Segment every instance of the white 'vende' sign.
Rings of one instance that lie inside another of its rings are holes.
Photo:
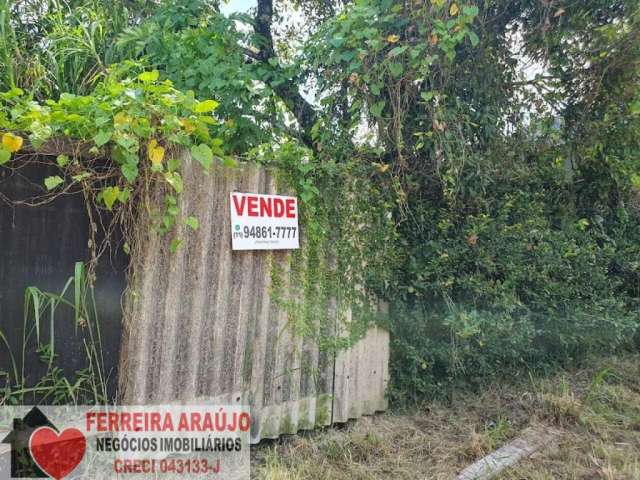
[[[260,250],[283,249],[299,249],[298,203],[295,197],[246,193],[230,192],[232,250]]]

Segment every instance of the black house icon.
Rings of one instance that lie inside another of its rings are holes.
[[[13,429],[6,437],[2,439],[1,443],[7,443],[11,445],[11,476],[21,478],[47,478],[50,477],[40,469],[32,458],[29,447],[29,440],[33,431],[40,427],[47,426],[57,431],[56,427],[47,418],[37,407],[33,407],[22,419],[16,418],[13,419]]]

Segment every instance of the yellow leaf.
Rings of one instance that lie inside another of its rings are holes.
[[[11,152],[17,152],[22,147],[23,143],[23,138],[17,135],[10,133],[5,133],[2,137],[2,142],[5,147]]]
[[[400,38],[398,35],[394,34],[387,36],[387,41],[390,43],[394,43],[398,42]]]
[[[160,166],[164,158],[165,153],[165,149],[160,146],[156,146],[156,147],[148,149],[148,156],[150,160],[154,166]]]
[[[129,115],[123,112],[119,112],[113,117],[113,122],[115,126],[121,126],[123,125],[130,124],[132,119]]]
[[[195,129],[195,127],[193,123],[188,119],[183,118],[179,120],[180,125],[184,128],[187,133],[192,133]]]
[[[214,110],[218,107],[219,104],[220,103],[212,99],[208,99],[210,100],[205,100],[197,103],[195,106],[194,111],[197,113],[205,113],[210,112]]]
[[[111,186],[103,189],[102,194],[102,198],[108,210],[112,210],[113,205],[120,194],[120,190],[118,186]]]
[[[459,8],[456,3],[452,3],[450,7],[449,12],[451,16],[456,16],[459,12]]]
[[[373,162],[372,165],[373,165],[377,168],[380,173],[384,173],[388,170],[390,166],[389,164]]]
[[[159,74],[158,70],[154,70],[150,71],[141,73],[138,77],[138,79],[145,83],[151,83],[157,81]]]

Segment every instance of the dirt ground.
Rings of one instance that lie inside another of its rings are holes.
[[[275,480],[321,479],[452,479],[464,468],[516,437],[528,426],[558,433],[557,440],[538,453],[497,477],[501,479],[627,479],[640,480],[640,354],[592,360],[585,368],[562,372],[550,378],[529,377],[528,381],[517,384],[500,383],[489,386],[480,394],[459,393],[450,402],[431,402],[404,414],[387,413],[361,419],[342,426],[262,444],[252,449],[252,478]]]

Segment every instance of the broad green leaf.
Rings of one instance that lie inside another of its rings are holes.
[[[340,48],[344,42],[344,37],[340,37],[336,36],[329,40],[329,41],[333,47],[338,48]]]
[[[38,149],[44,144],[46,140],[50,138],[53,132],[51,126],[45,125],[38,121],[34,121],[30,126],[31,132],[29,135],[29,140],[33,148]]]
[[[170,249],[171,253],[176,253],[182,242],[182,240],[181,240],[177,238],[173,239],[170,245]]]
[[[421,92],[421,98],[426,102],[430,101],[434,96],[434,92],[433,91],[430,91],[426,92]]]
[[[190,150],[193,157],[195,159],[208,171],[213,163],[213,153],[211,149],[208,145],[204,144],[192,146]]]
[[[177,193],[181,193],[183,190],[183,184],[181,176],[178,172],[166,172],[165,175],[165,179],[173,188]]]
[[[200,102],[198,102],[195,107],[194,111],[197,113],[202,113],[211,112],[217,108],[219,104],[220,103],[214,100],[210,99]]]
[[[137,166],[133,164],[128,163],[121,166],[121,171],[122,173],[129,183],[133,183],[137,178],[139,173],[138,170]]]
[[[90,177],[91,175],[91,173],[87,172],[82,172],[82,173],[72,176],[72,180],[78,182]]]
[[[128,151],[131,152],[137,151],[139,147],[138,139],[134,136],[128,134],[121,136],[117,136],[116,143]]]
[[[172,217],[176,217],[179,213],[179,208],[176,206],[178,205],[168,205],[166,211],[168,215]]]
[[[389,69],[392,75],[396,78],[400,77],[402,74],[404,70],[403,65],[399,63],[394,62],[389,64]]]
[[[154,82],[159,79],[159,74],[158,70],[154,70],[150,71],[141,73],[138,77],[139,80],[145,83],[149,83]]]
[[[55,188],[64,182],[64,180],[59,176],[50,176],[46,178],[45,178],[44,182],[45,186],[49,191]]]
[[[108,142],[109,142],[112,136],[112,131],[110,130],[100,130],[93,138],[93,140],[97,147],[100,147],[104,145]]]
[[[388,55],[390,57],[395,57],[402,54],[403,53],[409,48],[407,47],[409,46],[406,45],[402,46],[396,47],[391,50]]]
[[[4,100],[9,100],[13,98],[18,97],[24,94],[24,92],[21,88],[14,87],[13,88],[6,92],[0,94],[0,97],[6,99]]]
[[[474,5],[472,6],[464,6],[463,9],[463,13],[464,15],[474,17],[478,15],[479,11],[478,7]]]
[[[118,201],[124,204],[125,203],[129,200],[131,192],[130,188],[127,187],[118,194]]]
[[[590,223],[587,218],[582,218],[577,221],[576,225],[579,230],[584,231],[590,224]]]
[[[371,114],[375,117],[381,117],[381,115],[385,105],[385,101],[384,100],[377,102],[371,106]]]
[[[474,47],[478,45],[479,41],[478,35],[475,32],[471,31],[468,33],[472,46]]]
[[[214,117],[210,116],[205,116],[201,115],[198,117],[198,121],[204,123],[211,125],[215,125],[219,123],[218,122]]]
[[[62,154],[57,156],[56,161],[59,166],[62,167],[66,166],[69,162],[69,157],[66,155]]]
[[[231,168],[235,168],[239,165],[236,159],[230,156],[226,156],[222,158],[222,164],[224,167]]]
[[[199,226],[199,222],[197,218],[194,216],[190,216],[185,219],[184,223],[188,226],[194,231],[198,230]]]
[[[112,186],[102,189],[102,198],[106,206],[110,210],[112,210],[113,205],[118,198],[121,192],[118,186]]]
[[[0,148],[0,165],[3,165],[7,163],[11,158],[11,152],[5,148]]]
[[[179,169],[180,165],[180,161],[179,158],[174,157],[169,159],[167,163],[167,168],[169,172],[172,172]]]

